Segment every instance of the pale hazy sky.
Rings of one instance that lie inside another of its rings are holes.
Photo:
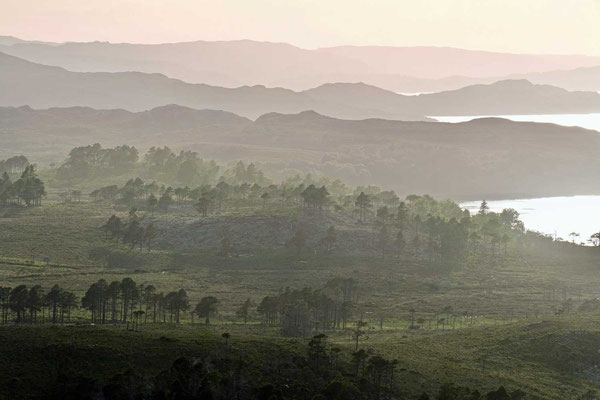
[[[600,55],[600,0],[298,0],[0,0],[0,34],[47,41],[94,41],[153,43],[182,41],[250,39],[291,43],[306,48],[346,44],[369,45],[430,45],[517,52],[552,53]]]

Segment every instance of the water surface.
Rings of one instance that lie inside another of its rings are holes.
[[[600,196],[567,196],[563,197],[555,197],[511,200],[487,201],[491,211],[500,212],[505,208],[512,208],[520,212],[520,219],[524,222],[526,229],[532,230],[556,236],[569,241],[573,238],[569,236],[571,232],[578,232],[580,236],[574,238],[577,243],[586,242],[592,234],[600,231]],[[472,201],[459,204],[464,208],[466,208],[473,214],[478,212],[481,201]]]
[[[468,121],[479,118],[493,117],[509,119],[514,121],[529,122],[554,123],[555,124],[565,126],[576,126],[585,128],[595,130],[600,132],[600,113],[593,113],[589,114],[551,114],[529,115],[508,115],[486,116],[435,116],[429,117],[442,122],[446,122],[455,123]]]

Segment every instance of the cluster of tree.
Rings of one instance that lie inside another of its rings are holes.
[[[412,205],[409,200],[408,206],[405,202],[400,202],[395,211],[390,210],[386,205],[376,210],[377,245],[383,258],[390,254],[400,258],[409,256],[419,260],[425,260],[431,262],[443,260],[447,262],[459,261],[463,259],[466,253],[470,223],[469,212],[461,213],[461,219],[451,218],[429,214],[423,219],[419,214],[411,211]]]
[[[74,371],[61,377],[46,394],[47,399],[103,398],[109,400],[125,399],[156,400],[162,399],[271,400],[296,399],[300,400],[327,399],[361,400],[365,399],[380,400],[392,398],[396,391],[394,374],[398,363],[385,360],[382,356],[365,354],[364,367],[356,374],[354,364],[337,348],[329,346],[326,335],[318,335],[311,339],[304,354],[294,354],[284,349],[276,353],[260,354],[257,359],[243,349],[238,349],[230,344],[231,336],[226,333],[222,344],[215,350],[195,359],[177,358],[170,367],[152,378],[130,370],[105,382],[87,377],[82,377]],[[66,354],[59,354],[58,359],[66,358]]]
[[[122,187],[108,186],[92,191],[91,196],[96,199],[119,202],[151,211],[158,210],[165,212],[175,203],[193,205],[202,216],[207,216],[212,212],[226,208],[280,206],[322,210],[332,207],[335,212],[350,213],[362,223],[372,225],[376,232],[374,243],[383,258],[393,255],[398,258],[410,257],[424,262],[457,264],[464,261],[470,252],[488,253],[495,256],[499,250],[506,249],[510,241],[523,234],[523,226],[514,210],[505,210],[501,213],[490,213],[485,202],[477,215],[472,216],[450,200],[437,201],[430,196],[409,196],[403,201],[392,191],[384,191],[375,186],[349,188],[340,181],[314,177],[310,175],[290,177],[279,184],[273,184],[252,164],[247,165],[240,161],[225,172],[214,186],[208,183],[216,178],[219,168],[216,164],[203,162],[194,152],[173,153],[168,147],[158,148],[152,147],[144,158],[144,163],[153,174],[172,182],[201,183],[195,187],[186,186],[180,187],[160,185],[155,181],[145,182],[141,178],[131,179]],[[134,247],[149,242],[154,233],[151,229],[147,236],[137,221],[130,221],[126,228],[119,225],[118,221],[113,221],[116,229],[111,229],[111,234]],[[96,145],[72,150],[73,158],[101,159],[102,149]],[[306,249],[310,232],[300,229],[288,242],[288,246],[300,252]],[[331,231],[323,241],[335,241],[335,232]],[[68,193],[67,199],[78,199],[78,193]],[[331,243],[318,243],[331,251]],[[199,175],[198,170],[205,167],[205,171]],[[211,178],[194,179],[200,175]],[[128,150],[121,147],[113,150]]]
[[[325,185],[318,188],[313,185],[306,186],[303,184],[293,187],[282,185],[274,185],[262,186],[257,183],[230,184],[223,180],[213,186],[207,184],[192,188],[187,186],[174,188],[170,186],[160,185],[154,181],[147,183],[138,177],[127,181],[123,187],[112,185],[96,189],[89,194],[96,201],[102,200],[116,202],[143,207],[151,211],[158,209],[166,212],[172,204],[190,203],[195,205],[199,212],[206,216],[211,210],[220,209],[227,205],[231,205],[235,207],[244,206],[256,206],[260,204],[264,207],[271,203],[294,205],[301,205],[308,208],[320,209],[329,204],[329,194]]]
[[[357,294],[356,282],[352,278],[345,279],[338,278],[330,280],[322,289],[305,288],[300,290],[294,290],[287,288],[281,293],[275,296],[265,296],[258,306],[257,312],[264,317],[265,324],[281,326],[282,335],[306,337],[312,333],[338,329],[345,329],[354,307]]]
[[[7,172],[4,172],[0,178],[0,205],[15,204],[19,205],[34,206],[41,205],[42,198],[46,195],[44,182],[39,178],[35,170],[35,166],[31,164],[25,167],[18,180],[12,182]]]
[[[148,168],[149,175],[157,179],[168,182],[178,182],[187,185],[205,185],[213,183],[218,175],[220,168],[215,161],[205,161],[197,156],[197,152],[186,151],[182,151],[178,154],[173,153],[170,148],[165,146],[163,148],[151,147],[144,157],[144,162]]]
[[[123,172],[129,170],[138,161],[139,157],[138,150],[134,147],[125,145],[116,147],[112,149],[105,149],[97,143],[92,145],[77,147],[71,150],[67,159],[57,170],[57,178],[68,181],[74,179],[87,179],[92,178],[98,175],[105,175],[110,172]]]
[[[231,185],[251,184],[256,184],[260,186],[266,186],[270,184],[271,180],[265,177],[264,173],[252,163],[246,164],[242,161],[238,161],[234,166],[226,170],[220,180],[221,180]]]
[[[523,236],[524,229],[518,213],[510,208],[498,213],[489,212],[484,201],[478,214],[472,216],[467,210],[461,210],[456,203],[449,201],[438,201],[428,196],[408,196],[406,201],[399,201],[395,207],[375,203],[365,192],[360,192],[354,201],[358,208],[358,218],[367,221],[366,215],[375,204],[379,204],[370,223],[376,231],[375,244],[382,258],[392,256],[400,259],[411,258],[432,264],[454,264],[463,262],[470,253],[496,255],[505,253],[510,241]],[[329,193],[325,186],[318,188],[312,184],[306,187],[302,184],[287,189],[281,185],[271,185],[265,188],[255,184],[251,186],[247,184],[232,186],[222,181],[214,187],[206,186],[191,190],[187,187],[175,189],[160,187],[154,183],[146,184],[139,178],[127,182],[123,188],[109,187],[100,190],[121,193],[122,198],[145,198],[146,207],[152,211],[156,208],[167,210],[169,205],[175,202],[186,202],[194,204],[194,196],[200,196],[194,205],[201,215],[207,216],[213,208],[222,207],[227,201],[250,202],[257,199],[261,193],[262,202],[272,201],[271,194],[278,193],[286,201],[301,207],[321,208],[329,204]],[[125,223],[114,214],[103,227],[108,234],[132,247],[149,248],[156,233],[152,224],[142,227],[134,207],[130,213],[129,221]],[[312,233],[300,227],[286,244],[300,255],[309,248],[308,244]],[[316,244],[320,249],[331,252],[337,239],[337,231],[331,226]],[[231,250],[231,237],[224,235],[223,250],[227,256]],[[342,207],[337,212],[344,212]],[[155,190],[159,198],[154,195]]]
[[[81,201],[83,194],[81,190],[67,190],[59,193],[59,196],[62,202],[66,204],[68,203],[77,202],[77,203],[81,202]]]
[[[5,324],[11,320],[11,312],[15,322],[20,323],[28,322],[31,323],[43,322],[61,323],[70,321],[71,314],[71,310],[78,307],[78,300],[73,292],[62,289],[59,285],[55,285],[46,293],[40,285],[35,285],[28,289],[26,285],[20,285],[14,288],[8,287],[0,287],[0,296],[1,318],[2,323]]]
[[[219,171],[224,170],[223,175],[218,179],[232,185],[238,185],[244,183],[267,185],[270,181],[265,177],[263,172],[251,163],[247,165],[241,161],[226,169],[220,166],[213,160],[206,161],[199,157],[196,152],[188,151],[180,151],[177,155],[168,147],[151,147],[144,156],[142,162],[138,163],[139,155],[137,148],[125,145],[105,150],[99,143],[75,148],[71,150],[67,159],[57,170],[57,177],[64,181],[83,179],[90,179],[118,174],[137,168],[141,170],[143,174],[155,180],[188,186],[200,186],[214,184],[219,176]]]
[[[182,185],[181,191],[196,192],[186,197],[195,201],[199,199],[199,195],[210,190],[210,186],[220,182],[229,186],[230,190],[220,194],[244,199],[250,195],[255,199],[288,201],[292,199],[309,207],[320,208],[325,204],[330,192],[339,203],[352,203],[351,198],[355,197],[362,191],[370,196],[376,202],[392,205],[398,204],[398,198],[393,191],[383,191],[376,186],[358,187],[354,191],[338,179],[332,179],[325,177],[316,177],[310,174],[303,176],[297,175],[287,178],[278,185],[274,185],[255,164],[239,161],[229,168],[220,167],[215,161],[205,161],[198,157],[197,153],[189,151],[180,151],[177,155],[168,147],[151,147],[145,155],[142,163],[136,163],[139,157],[135,147],[121,146],[111,149],[104,149],[98,144],[73,148],[67,160],[57,171],[58,177],[65,180],[76,178],[93,178],[97,175],[105,175],[111,172],[122,172],[136,166],[142,167],[142,174],[160,182],[169,182],[173,188]],[[163,193],[167,189],[163,185],[161,192],[155,182],[140,186],[136,181],[135,190],[123,197],[136,199]],[[93,197],[111,200],[122,194],[113,185],[94,191]],[[222,175],[218,176],[221,169]]]
[[[213,296],[205,296],[192,309],[186,291],[182,289],[166,293],[158,292],[153,285],[138,284],[129,277],[109,283],[103,279],[91,284],[80,301],[72,292],[63,289],[56,285],[46,294],[39,284],[29,289],[23,284],[13,289],[0,287],[0,302],[2,309],[2,322],[9,322],[11,311],[16,322],[39,322],[38,313],[42,310],[42,322],[45,309],[51,310],[51,322],[62,322],[70,320],[71,309],[80,306],[89,311],[93,323],[118,323],[163,322],[180,323],[183,315],[189,311],[193,323],[195,316],[203,319],[206,324],[210,324],[210,319],[217,314],[219,300]],[[300,290],[292,290],[288,288],[277,296],[266,296],[257,307],[257,312],[263,315],[267,324],[281,326],[283,334],[287,336],[308,336],[312,333],[345,328],[350,317],[357,297],[357,288],[354,280],[345,278],[336,278],[331,280],[321,289],[315,290],[308,288]],[[254,303],[248,298],[238,309],[236,315],[246,322]]]
[[[0,160],[0,174],[6,173],[10,174],[15,173],[21,174],[30,164],[28,160],[25,156],[21,155],[20,156],[16,156],[9,158],[5,160]]]
[[[515,232],[522,234],[524,230],[515,210],[505,210],[501,213],[491,213],[484,202],[479,213],[472,217],[451,200],[438,201],[429,196],[410,195],[403,201],[392,191],[385,191],[376,186],[349,187],[339,180],[309,175],[290,177],[275,185],[253,164],[238,162],[218,177],[221,168],[214,161],[204,162],[195,152],[183,151],[177,154],[167,147],[151,147],[144,157],[143,165],[154,180],[147,183],[139,178],[129,180],[122,188],[112,185],[95,190],[90,195],[97,200],[117,201],[145,209],[167,211],[173,203],[191,203],[204,216],[223,207],[266,206],[270,205],[299,206],[320,210],[331,205],[336,212],[350,212],[363,223],[374,223],[377,230],[377,243],[384,258],[386,254],[411,255],[420,259],[435,262],[442,260],[453,262],[462,260],[469,250],[491,250],[492,254],[505,247],[515,236]],[[73,149],[63,168],[86,171],[75,166],[81,163],[97,168],[119,169],[119,166],[135,164],[138,157],[135,148],[124,146],[103,150],[99,144]],[[71,193],[66,198],[79,199]],[[171,185],[158,184],[157,180]]]
[[[135,330],[140,322],[168,322],[180,323],[181,315],[190,308],[189,300],[186,291],[182,289],[166,293],[158,292],[153,285],[138,285],[132,278],[125,278],[120,281],[114,281],[110,283],[102,279],[91,285],[81,300],[81,305],[90,311],[92,322],[101,324],[108,323],[133,323]]]
[[[499,213],[490,212],[484,201],[478,213],[472,215],[450,200],[437,201],[430,196],[408,196],[405,201],[399,201],[392,192],[386,192],[383,204],[381,197],[374,199],[362,190],[356,197],[350,199],[356,208],[349,210],[364,223],[372,226],[375,233],[373,242],[381,257],[410,258],[431,264],[457,264],[463,262],[469,254],[476,254],[496,256],[506,254],[509,242],[524,238],[524,228],[518,213],[512,209],[506,209]],[[223,181],[212,187],[208,185],[191,190],[187,187],[174,189],[158,185],[154,182],[147,184],[138,178],[128,181],[122,189],[114,186],[101,189],[97,192],[110,192],[115,198],[119,193],[122,199],[139,199],[137,203],[153,212],[155,208],[167,211],[169,206],[175,202],[192,204],[202,216],[207,216],[213,210],[229,204],[233,207],[262,203],[277,202],[309,209],[320,209],[333,203],[336,212],[348,212],[347,208],[331,200],[327,187],[301,184],[291,187],[284,184],[262,187],[257,184],[230,185]],[[152,224],[142,227],[135,213],[136,208],[132,208],[129,221],[125,223],[118,217],[113,215],[103,228],[111,236],[128,244],[132,247],[149,248],[156,233]],[[313,233],[301,226],[285,244],[300,255],[308,249]],[[331,252],[338,237],[334,227],[330,227],[322,238],[314,243],[321,251]],[[228,255],[231,251],[231,235],[223,235],[223,254]],[[385,204],[396,204],[394,207]]]
[[[444,263],[451,264],[463,262],[470,253],[498,255],[501,250],[505,252],[510,241],[524,236],[524,229],[518,213],[512,209],[506,209],[499,213],[488,212],[484,203],[480,212],[472,216],[467,210],[463,210],[455,203],[448,200],[438,201],[429,196],[408,196],[406,201],[394,201],[386,194],[387,202],[397,206],[384,205],[380,199],[374,200],[363,191],[351,199],[356,208],[351,211],[360,221],[373,227],[375,235],[373,243],[382,258],[393,256],[400,259],[410,258],[432,264]],[[300,254],[310,248],[309,242],[314,242],[317,247],[330,253],[337,238],[337,233],[334,227],[330,227],[325,236],[316,242],[310,240],[314,233],[300,227],[287,242],[288,247],[293,248]],[[310,186],[300,193],[301,198],[308,189],[312,193],[326,191],[325,186],[318,190],[314,186]],[[339,213],[348,209],[335,202],[335,208]]]
[[[166,211],[173,202],[173,195],[176,195],[181,202],[186,198],[191,195],[189,188],[179,188],[174,191],[171,187],[166,187],[163,185],[159,185],[154,181],[146,184],[140,177],[133,179],[129,179],[121,189],[115,185],[106,186],[95,190],[90,193],[90,197],[96,200],[117,201],[132,206],[137,204],[140,205],[145,201],[148,208],[152,210],[158,206]]]
[[[518,213],[512,209],[506,209],[499,213],[490,212],[485,201],[477,214],[472,216],[467,210],[461,210],[457,204],[448,200],[438,201],[427,195],[421,196],[409,195],[405,201],[399,201],[395,207],[385,205],[374,208],[371,197],[362,191],[355,200],[360,221],[364,219],[369,209],[375,208],[372,223],[377,232],[376,243],[382,258],[391,255],[401,258],[411,257],[415,259],[432,263],[455,263],[463,261],[470,252],[489,253],[495,256],[500,249],[506,251],[508,243],[515,238],[523,236],[524,229]]]
[[[133,279],[127,277],[119,281],[115,280],[109,283],[103,278],[90,285],[81,299],[72,292],[55,285],[47,292],[38,284],[28,289],[26,285],[20,285],[14,288],[0,287],[1,322],[5,324],[11,321],[18,323],[42,323],[46,322],[61,323],[71,321],[71,311],[80,307],[90,312],[91,322],[99,324],[113,323],[131,324],[135,330],[140,322],[161,322],[180,323],[184,314],[191,310],[190,301],[185,290],[181,289],[166,293],[160,292],[152,285],[137,284]],[[192,322],[195,315],[203,319],[206,324],[210,324],[210,319],[217,313],[219,300],[212,296],[206,296],[201,299],[191,311]],[[251,304],[248,300],[240,309],[245,319]]]
[[[117,216],[113,214],[101,228],[108,235],[114,239],[128,245],[133,249],[138,246],[141,251],[145,245],[150,252],[152,241],[156,237],[156,232],[152,223],[142,226],[138,217],[136,207],[129,210],[129,221],[124,222]],[[97,249],[94,253],[89,255],[93,258],[107,260],[113,253],[108,250]]]
[[[311,184],[303,190],[300,194],[305,205],[310,208],[315,208],[322,209],[327,203],[328,198],[330,195],[325,186],[322,186],[319,188]]]
[[[116,185],[109,185],[92,191],[89,196],[96,201],[104,200],[107,201],[114,201],[119,193],[119,187]]]
[[[231,334],[223,333],[220,346],[193,359],[182,357],[175,360],[171,366],[154,376],[148,376],[135,371],[135,366],[104,381],[86,376],[67,367],[71,362],[68,352],[55,354],[55,364],[66,366],[55,374],[57,378],[46,388],[44,399],[85,399],[102,398],[108,400],[132,399],[147,400],[177,399],[222,400],[282,400],[286,399],[309,400],[384,400],[400,398],[424,400],[431,399],[427,393],[411,397],[404,394],[400,397],[398,381],[399,362],[362,350],[349,356],[339,348],[330,345],[327,336],[322,334],[314,336],[307,345],[304,353],[294,353],[281,347],[277,352],[259,353],[257,357],[244,347],[231,345]],[[527,394],[519,390],[508,391],[503,387],[483,395],[479,391],[447,383],[441,386],[434,398],[440,400],[524,400]]]

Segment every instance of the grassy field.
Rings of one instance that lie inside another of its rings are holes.
[[[222,315],[231,315],[237,306],[247,298],[257,301],[284,288],[321,287],[330,279],[338,277],[352,277],[358,282],[360,290],[359,302],[366,311],[378,310],[387,319],[407,319],[411,307],[423,318],[431,318],[450,305],[457,316],[468,314],[484,319],[524,319],[536,314],[552,315],[568,297],[576,304],[586,299],[600,296],[597,275],[597,249],[558,244],[547,248],[523,248],[513,245],[507,253],[491,257],[471,257],[462,265],[452,268],[435,268],[411,259],[383,258],[371,255],[305,253],[299,256],[277,244],[269,244],[271,249],[226,258],[216,255],[214,249],[197,246],[184,251],[174,251],[168,248],[146,251],[132,250],[108,238],[99,228],[114,212],[126,216],[126,210],[116,210],[109,205],[82,203],[78,204],[51,204],[36,208],[6,208],[0,218],[0,285],[42,284],[46,289],[56,283],[82,294],[90,284],[102,278],[108,281],[130,276],[138,283],[152,284],[164,291],[185,288],[193,301],[207,295],[214,295],[222,301]],[[91,249],[104,246],[140,257],[141,265],[136,267],[109,268],[89,259],[88,254]],[[341,227],[352,234],[353,226]]]
[[[164,247],[146,251],[132,250],[107,238],[99,228],[113,212],[126,217],[127,210],[99,203],[50,204],[35,208],[8,208],[0,211],[0,286],[41,284],[46,289],[57,283],[81,296],[90,284],[102,278],[110,281],[130,276],[139,284],[154,284],[160,292],[185,288],[193,304],[203,296],[214,295],[220,300],[219,314],[212,327],[192,326],[186,317],[181,326],[145,325],[138,334],[118,328],[83,325],[64,327],[36,326],[0,327],[0,347],[11,351],[0,353],[0,379],[5,395],[16,388],[36,389],[53,376],[43,377],[53,366],[50,355],[72,347],[75,368],[89,375],[107,378],[131,365],[141,366],[143,373],[155,374],[181,355],[194,356],[219,344],[221,332],[231,332],[234,345],[256,358],[277,351],[303,352],[306,341],[281,338],[277,329],[263,326],[259,315],[253,312],[248,325],[242,326],[234,311],[249,297],[257,304],[263,296],[275,294],[283,288],[322,287],[330,278],[351,277],[359,283],[360,293],[353,319],[364,318],[371,326],[361,345],[400,361],[399,390],[412,395],[425,390],[432,394],[443,381],[450,381],[487,391],[503,385],[511,389],[521,389],[542,399],[574,399],[588,388],[600,389],[599,315],[576,312],[578,305],[586,299],[600,297],[597,272],[597,249],[561,244],[539,247],[510,245],[507,252],[490,257],[472,255],[460,266],[440,269],[416,260],[345,253],[297,255],[274,243],[267,243],[263,249],[226,258],[216,255],[214,249],[199,245],[182,251]],[[88,252],[95,247],[107,247],[137,255],[143,262],[139,267],[108,268],[89,259]],[[329,333],[332,344],[341,346],[348,355],[353,350],[352,329]],[[411,308],[423,321],[421,329],[409,329]],[[338,227],[348,238],[363,227],[346,225]],[[562,315],[556,315],[569,298],[573,307]],[[436,321],[442,316],[447,322],[443,330]],[[75,316],[85,316],[81,309]]]
[[[424,391],[433,394],[443,382],[452,382],[485,391],[492,390],[502,385],[510,390],[521,389],[533,398],[546,399],[574,399],[589,389],[597,390],[600,358],[598,348],[600,319],[599,315],[581,315],[531,322],[525,322],[433,332],[410,331],[397,329],[373,330],[360,342],[360,346],[399,360],[398,392],[411,398]],[[53,383],[62,372],[105,380],[132,367],[142,375],[153,376],[165,369],[178,357],[200,357],[219,349],[223,342],[221,333],[230,332],[232,349],[258,368],[270,357],[283,357],[287,354],[305,355],[307,339],[281,339],[274,330],[255,325],[223,324],[207,327],[200,325],[142,325],[141,332],[133,332],[120,328],[100,326],[18,326],[0,327],[0,344],[4,350],[0,355],[0,394],[12,398],[10,393],[37,394]],[[350,330],[329,334],[330,346],[341,346],[343,357],[348,359],[353,347]]]

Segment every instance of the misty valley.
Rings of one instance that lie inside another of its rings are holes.
[[[368,7],[331,0],[324,2],[214,2],[171,1],[50,2],[26,6],[9,0],[0,21],[24,36],[0,36],[0,400],[599,400],[600,384],[600,53],[573,38],[600,10],[587,1],[555,9],[562,22],[534,28],[530,22],[543,17],[553,2],[534,14],[534,2],[464,2],[463,7],[432,7],[418,13],[420,2],[374,0]],[[352,45],[303,47],[281,42],[296,30],[308,41],[331,35]],[[530,15],[513,45],[524,51],[505,51],[502,45],[523,15]],[[428,34],[396,31],[411,23],[405,15],[427,22]],[[383,33],[393,28],[395,34],[377,36],[364,27],[367,13]],[[497,24],[504,9],[513,10],[510,29]],[[547,33],[532,51],[519,47],[537,38],[538,29]],[[228,40],[251,31],[270,40]],[[404,46],[383,45],[386,36],[404,41]],[[579,23],[565,29],[566,13]],[[561,41],[549,34],[557,30],[565,33]],[[199,36],[218,40],[182,41]],[[78,40],[53,40],[68,34]]]

